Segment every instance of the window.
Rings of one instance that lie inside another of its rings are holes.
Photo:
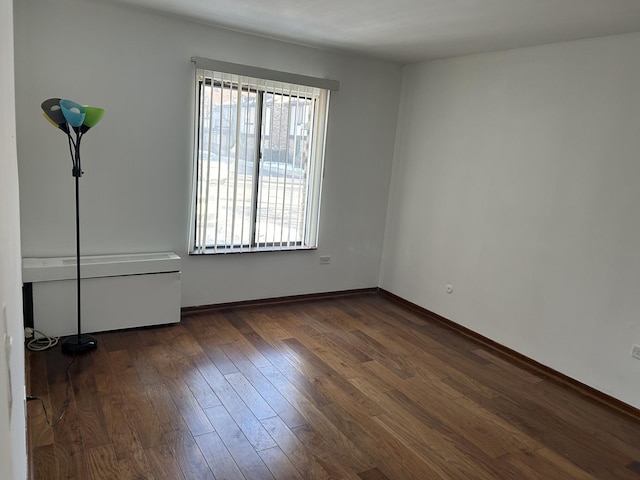
[[[202,68],[196,59],[196,117],[193,233],[190,251],[194,253],[217,253],[274,250],[308,249],[317,247],[319,210],[329,89],[284,81]],[[235,65],[209,61],[224,66],[231,65],[230,71],[238,70]]]

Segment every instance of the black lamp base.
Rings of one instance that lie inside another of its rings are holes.
[[[73,335],[66,338],[61,344],[62,352],[66,354],[73,354],[84,353],[93,350],[97,348],[97,340],[93,336],[86,334],[82,334],[80,335]]]

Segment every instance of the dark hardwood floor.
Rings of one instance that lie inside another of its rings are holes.
[[[497,356],[485,347],[380,295],[371,294],[272,306],[236,308],[187,316],[178,325],[98,334],[99,349],[76,359],[69,368],[71,387],[68,392],[65,370],[71,359],[61,354],[59,347],[43,353],[29,352],[30,394],[42,398],[54,418],[59,415],[69,392],[69,408],[62,422],[49,428],[38,401],[28,402],[28,431],[32,477],[38,479],[299,479],[408,480],[439,479],[640,479],[640,422],[550,379]]]

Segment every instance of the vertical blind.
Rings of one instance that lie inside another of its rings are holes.
[[[328,91],[322,88],[205,69],[196,68],[197,102],[195,152],[195,220],[192,253],[209,253],[308,248],[316,247],[322,162],[328,98]]]

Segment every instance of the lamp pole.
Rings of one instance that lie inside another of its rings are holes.
[[[75,209],[76,231],[76,279],[77,323],[77,335],[67,337],[62,343],[62,349],[63,353],[83,353],[97,348],[97,341],[93,336],[81,333],[81,271],[80,248],[80,226],[79,203],[79,180],[83,173],[81,168],[80,151],[80,144],[82,137],[82,132],[77,126],[74,130],[76,134],[75,142],[68,131],[70,143],[73,147],[73,165],[72,174],[75,179]]]

